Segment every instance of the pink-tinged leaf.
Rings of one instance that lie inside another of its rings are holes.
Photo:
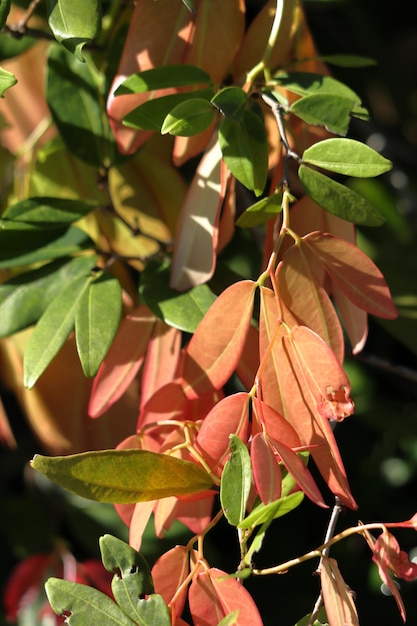
[[[215,406],[205,418],[196,438],[195,446],[198,451],[204,458],[212,470],[219,472],[227,459],[229,452],[229,434],[235,434],[245,442],[248,438],[249,417],[248,406],[249,399],[247,393],[237,393],[226,397]]]
[[[340,572],[336,561],[333,558],[323,557],[321,568],[321,581],[324,603],[328,620],[330,626],[359,626],[359,621],[355,605],[353,599],[353,594],[343,579]]]
[[[186,501],[180,497],[178,500],[177,515],[177,519],[193,532],[195,534],[201,534],[207,527],[211,520],[215,491],[205,497],[192,501]]]
[[[252,420],[252,431],[254,434],[255,424],[257,429],[266,432],[269,438],[281,442],[290,448],[299,448],[301,445],[299,437],[295,430],[287,420],[264,402],[255,397],[253,404],[254,414]]]
[[[178,363],[181,346],[181,333],[176,329],[168,326],[161,320],[156,320],[154,329],[147,348],[146,356],[143,368],[141,387],[141,407],[143,407],[156,391],[173,380]]]
[[[274,344],[273,349],[282,401],[281,407],[277,409],[290,423],[299,435],[301,444],[309,450],[324,479],[333,493],[339,496],[344,504],[352,508],[358,508],[351,494],[342,460],[328,418],[324,415],[326,410],[334,416],[343,415],[350,406],[345,392],[349,390],[349,383],[338,361],[329,348],[315,333],[304,327],[293,328],[291,337],[282,337]]]
[[[223,160],[221,167],[224,167],[226,171],[225,176],[227,179],[227,186],[225,198],[222,209],[219,226],[219,233],[217,251],[218,253],[222,250],[229,244],[233,237],[235,231],[236,211],[236,179],[228,173],[227,167]]]
[[[154,508],[154,527],[156,536],[161,539],[170,528],[176,517],[176,510],[178,501],[176,497],[169,497],[158,500]]]
[[[385,529],[384,532],[379,536],[374,545],[373,550],[374,554],[373,559],[378,565],[381,564],[386,567],[397,577],[409,581],[417,579],[417,563],[410,562],[409,558],[406,552],[402,551],[395,537]]]
[[[1,399],[0,400],[0,442],[6,445],[11,448],[16,448],[17,444],[10,426],[8,418]]]
[[[310,250],[302,245],[293,245],[287,250],[282,261],[279,265],[277,273],[277,288],[280,297],[295,316],[299,323],[310,328],[320,336],[331,348],[340,362],[343,362],[344,352],[344,343],[343,334],[339,319],[326,291],[317,281],[312,269],[317,263],[317,259],[314,254],[309,254]]]
[[[155,592],[161,595],[167,604],[176,615],[181,615],[183,610],[187,595],[187,587],[177,596],[172,607],[171,602],[177,591],[188,575],[189,571],[189,553],[186,547],[177,545],[163,554],[155,563],[152,569],[152,576]]]
[[[248,279],[233,284],[222,293],[212,305],[198,326],[185,352],[182,374],[184,381],[184,391],[188,397],[192,398],[215,389],[221,389],[234,371],[241,355],[251,321],[256,284]]]
[[[182,414],[186,402],[186,398],[181,385],[178,381],[173,381],[159,388],[155,392],[141,409],[136,430],[141,430],[144,426],[155,422],[161,419],[177,419]]]
[[[199,626],[216,626],[227,615],[238,610],[238,616],[234,626],[262,626],[262,620],[255,603],[249,593],[241,583],[224,572],[216,568],[211,568],[199,574],[195,577],[190,587],[189,596],[189,603],[194,625]]]
[[[364,348],[368,335],[368,316],[366,312],[358,307],[350,301],[334,282],[331,287],[332,291],[332,296],[350,341],[353,354],[357,354]]]
[[[157,501],[152,500],[147,502],[137,503],[134,507],[133,513],[129,527],[129,543],[135,550],[139,551],[142,543],[143,535]]]
[[[198,166],[185,199],[180,216],[174,246],[174,251],[172,263],[170,286],[175,289],[182,291],[206,282],[211,278],[215,267],[218,233],[218,225],[221,208],[226,188],[226,178],[221,176],[221,162],[222,156],[218,142],[214,141],[204,154]]]
[[[174,2],[170,0],[158,0],[158,2],[149,2],[145,0],[139,0],[136,4],[129,28],[119,66],[109,94],[107,105],[110,123],[120,151],[124,153],[133,154],[151,134],[147,131],[135,131],[124,126],[121,121],[131,110],[155,96],[150,92],[115,97],[114,92],[121,82],[132,74],[162,66],[181,63],[193,29],[193,18],[191,14],[181,2]],[[172,92],[172,90],[158,90],[158,97]],[[163,14],[165,19],[160,19]]]
[[[146,306],[140,306],[124,318],[121,323],[115,338],[94,380],[88,411],[91,417],[98,417],[120,398],[132,382],[141,367],[155,321],[155,317]]]
[[[182,420],[192,421],[196,422],[204,419],[209,413],[224,397],[224,392],[221,390],[212,390],[192,400],[187,399],[182,415]]]
[[[293,477],[299,486],[310,499],[316,504],[324,508],[328,508],[310,472],[300,457],[291,449],[286,446],[281,442],[271,439],[271,444],[279,455],[287,470]]]
[[[250,453],[254,480],[257,492],[263,503],[267,504],[280,498],[282,490],[282,475],[278,460],[267,440],[266,436],[262,433],[257,433],[253,438],[251,442]]]
[[[325,266],[332,279],[352,302],[369,313],[387,319],[393,319],[397,317],[397,312],[391,298],[389,290],[384,278],[379,270],[366,254],[353,244],[330,234],[314,232],[304,237],[303,241],[313,248],[315,252]]]
[[[239,379],[247,390],[250,391],[255,381],[255,379],[259,365],[259,330],[250,324],[246,337],[244,346],[236,367],[236,373]]]

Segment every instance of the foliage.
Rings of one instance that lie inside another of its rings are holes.
[[[417,570],[388,528],[417,530],[416,515],[405,521],[353,525],[335,535],[335,525],[342,506],[355,511],[358,507],[336,439],[340,423],[355,412],[345,360],[346,346],[356,355],[362,351],[368,335],[368,315],[394,321],[398,313],[383,274],[356,242],[355,226],[376,227],[387,218],[360,190],[360,182],[388,173],[393,163],[364,142],[346,137],[352,120],[370,119],[358,93],[330,75],[329,64],[355,68],[371,64],[366,57],[317,54],[301,4],[295,0],[267,1],[247,21],[245,0],[140,0],[134,3],[61,0],[31,3],[26,12],[1,2],[0,21],[8,37],[32,37],[30,52],[46,73],[46,86],[30,87],[36,107],[27,154],[15,129],[6,140],[15,179],[6,192],[0,223],[0,345],[5,380],[12,388],[48,455],[36,454],[31,468],[78,496],[112,504],[129,530],[129,545],[107,534],[99,540],[104,569],[114,574],[110,599],[93,578],[77,580],[77,566],[46,581],[46,592],[53,611],[71,624],[108,624],[185,625],[188,612],[195,626],[262,625],[261,613],[243,580],[280,573],[317,558],[322,591],[312,613],[298,623],[359,624],[355,601],[329,548],[352,535],[362,536],[405,622],[405,607],[391,575],[411,581],[417,578]],[[298,509],[305,497],[324,510],[335,502],[323,545],[276,565],[261,568],[256,563],[274,521]],[[194,534],[188,542],[163,551],[150,571],[139,552],[150,516],[160,539],[177,519]],[[211,565],[204,541],[224,517],[234,530],[240,552],[233,572]],[[242,256],[250,258],[249,248],[258,247],[259,267],[230,267],[222,261],[222,253],[240,239]],[[11,97],[19,91],[19,80],[5,67],[0,76],[7,113],[13,117]],[[10,615],[16,618],[22,590],[13,595],[14,578],[7,594]],[[5,413],[0,413],[0,435],[9,443],[14,442]],[[65,371],[71,372],[73,386],[66,388]],[[16,48],[17,70],[24,49]],[[85,438],[91,423],[94,437]],[[51,388],[60,393],[51,402]]]

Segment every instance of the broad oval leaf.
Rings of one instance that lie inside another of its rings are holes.
[[[206,284],[198,285],[182,293],[172,289],[169,285],[171,268],[168,263],[150,259],[141,275],[140,288],[140,294],[146,304],[153,313],[167,324],[186,332],[193,333],[216,298],[214,294]]]
[[[247,446],[237,436],[232,434],[229,439],[230,450],[231,454],[223,469],[220,488],[220,498],[221,504],[225,517],[231,525],[237,526],[244,517],[252,483],[252,477],[251,462]]]
[[[52,608],[57,615],[61,615],[71,613],[70,617],[66,617],[66,622],[72,626],[84,626],[91,623],[92,617],[102,626],[134,626],[134,622],[116,605],[116,603],[103,593],[86,585],[67,580],[63,580],[55,578],[50,578],[45,585],[46,593],[50,604]]]
[[[344,185],[339,183],[325,175],[304,165],[300,165],[298,172],[300,180],[307,195],[323,208],[333,214],[341,218],[359,225],[372,226],[380,226],[385,220],[378,211],[364,198]]]
[[[21,201],[9,207],[2,215],[2,219],[41,225],[45,228],[55,228],[58,226],[68,225],[80,219],[96,208],[98,205],[92,202],[87,202],[77,199],[45,197],[32,197]]]
[[[65,456],[49,457],[36,454],[31,463],[32,467],[60,486],[81,496],[96,501],[124,504],[142,502],[173,496],[184,496],[208,490],[213,486],[213,481],[207,473],[194,463],[168,455],[137,449],[126,450],[104,450]]]
[[[48,0],[48,23],[56,39],[61,43],[81,61],[85,61],[82,53],[82,49],[85,44],[93,39],[99,34],[101,26],[101,4],[100,0]]]
[[[248,94],[243,89],[233,86],[231,87],[227,87],[217,92],[211,100],[212,103],[225,117],[237,122],[241,122],[248,100]]]
[[[277,192],[276,192],[260,200],[246,209],[239,217],[236,222],[237,227],[251,228],[263,224],[276,217],[282,208],[282,194]]]
[[[361,178],[372,177],[377,176],[388,171],[392,168],[392,163],[370,147],[360,141],[344,138],[331,138],[316,143],[305,150],[302,157],[304,162],[326,170],[345,175]]]
[[[129,94],[140,93],[162,89],[206,84],[211,86],[211,79],[208,73],[196,66],[184,64],[174,64],[172,65],[162,66],[134,74],[123,81],[118,87],[115,92],[116,96]]]
[[[330,94],[314,94],[296,100],[291,106],[290,111],[308,124],[324,126],[330,132],[340,135],[345,136],[348,130],[351,112],[354,107],[354,103],[351,99],[341,96]]]
[[[118,279],[106,273],[102,272],[91,280],[87,288],[83,293],[77,306],[75,320],[76,343],[78,353],[85,376],[90,377],[95,376],[115,336],[120,321],[122,306],[122,290]]]
[[[174,107],[166,117],[161,128],[161,134],[170,134],[176,136],[182,136],[187,137],[195,135],[207,129],[211,124],[215,115],[215,111],[212,105],[206,99],[198,98],[190,100],[186,100]]]
[[[236,121],[227,117],[221,122],[219,130],[219,142],[223,157],[228,167],[237,180],[250,190],[254,191],[255,195],[260,196],[264,190],[267,178],[268,168],[268,147],[264,122],[257,112],[246,108],[240,121]]]
[[[189,573],[189,550],[184,546],[177,545],[160,556],[155,563],[152,569],[152,576],[155,587],[162,596],[167,604],[171,603],[172,599],[176,596],[175,601],[176,614],[181,614],[188,594],[188,587],[183,587],[182,593],[178,594],[177,592],[183,584]]]
[[[24,356],[23,364],[24,370],[24,385],[29,388],[33,387],[37,380],[51,362],[65,342],[74,327],[76,310],[84,291],[88,287],[90,279],[88,276],[81,276],[71,281],[63,291],[52,301],[43,314],[30,337]]]

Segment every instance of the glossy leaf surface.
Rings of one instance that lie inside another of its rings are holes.
[[[388,171],[392,168],[392,163],[370,147],[359,141],[350,139],[331,138],[316,143],[305,150],[303,154],[303,162],[337,173],[349,176],[364,178],[377,176]]]
[[[351,99],[342,96],[327,94],[313,94],[295,101],[290,107],[290,111],[308,124],[324,126],[330,132],[340,135],[345,136],[348,130],[351,114],[354,104]]]
[[[226,518],[231,525],[237,526],[244,516],[250,492],[252,480],[252,476],[251,463],[248,450],[245,444],[235,435],[230,435],[230,457],[223,468],[220,490],[220,498],[222,507]]]
[[[204,99],[197,98],[182,102],[173,108],[166,117],[161,128],[161,134],[168,134],[182,136],[186,137],[195,135],[207,129],[211,124],[215,115],[214,109],[210,102]]]
[[[86,498],[102,502],[123,503],[137,503],[171,496],[187,495],[210,489],[213,484],[209,475],[194,463],[163,454],[142,450],[104,450],[96,452],[89,452],[61,457],[48,457],[37,454],[31,463],[34,468],[62,487]]]
[[[101,26],[101,2],[98,0],[48,0],[48,23],[56,39],[61,43],[81,61],[83,61],[82,49],[85,44],[95,38],[99,33]]]

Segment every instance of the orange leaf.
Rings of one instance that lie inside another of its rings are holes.
[[[248,331],[242,353],[236,367],[236,373],[239,379],[247,390],[250,391],[254,383],[259,365],[259,331],[254,326],[250,325]]]
[[[240,611],[234,626],[262,626],[262,620],[255,604],[248,591],[236,579],[229,577],[227,573],[215,568],[211,568],[197,575],[190,586],[189,595],[189,603],[194,625],[199,626],[217,626],[223,617],[237,610]]]
[[[257,492],[263,503],[268,504],[280,498],[282,490],[282,476],[280,467],[276,456],[270,446],[266,437],[263,433],[257,433],[253,438],[251,442],[250,453],[252,464],[253,476]]]
[[[245,443],[248,438],[248,425],[249,421],[248,404],[248,395],[245,393],[237,393],[226,397],[217,404],[214,407],[205,418],[196,438],[195,444],[196,448],[202,455],[213,471],[217,471],[222,468],[229,454],[229,434],[235,434],[240,437]]]
[[[88,412],[91,417],[98,417],[121,397],[135,377],[141,367],[155,321],[155,317],[146,306],[140,306],[122,320],[115,338],[95,378],[91,395]]]
[[[180,216],[175,241],[171,272],[170,287],[182,291],[203,283],[210,279],[214,271],[217,246],[219,216],[226,188],[226,178],[221,175],[221,162],[222,156],[218,142],[214,141],[204,154],[198,166],[185,199]]]
[[[179,357],[181,345],[181,333],[177,329],[170,327],[161,320],[156,320],[152,335],[149,342],[143,368],[141,387],[141,407],[143,407],[146,403],[157,390],[174,379]]]
[[[353,595],[343,579],[340,572],[336,560],[323,556],[321,568],[321,581],[324,603],[328,620],[330,626],[359,626],[359,622],[355,604],[354,606]]]
[[[295,430],[287,420],[264,402],[255,397],[253,404],[254,413],[252,421],[253,427],[258,426],[261,430],[265,431],[269,438],[283,443],[290,448],[297,448],[301,446],[299,437]]]
[[[123,126],[122,120],[130,111],[154,96],[149,92],[140,94],[124,95],[115,97],[114,92],[123,80],[132,74],[161,66],[182,63],[184,53],[191,36],[193,28],[193,17],[183,3],[170,0],[158,0],[158,2],[149,2],[145,0],[138,0],[134,9],[118,69],[110,91],[107,106],[110,123],[120,151],[124,153],[132,154],[148,139],[151,133],[147,131],[136,131]],[[174,90],[158,90],[158,96],[165,95]]]
[[[351,301],[359,307],[371,314],[388,319],[394,319],[398,314],[392,301],[390,293],[384,278],[379,270],[366,254],[353,244],[330,234],[315,232],[304,237],[303,241],[313,248],[315,252],[325,266],[332,279]]]
[[[134,507],[132,518],[131,517],[129,528],[129,544],[139,552],[141,546],[143,535],[157,501],[151,500],[152,501],[137,503]]]
[[[152,569],[152,577],[156,593],[160,594],[169,606],[175,594],[188,575],[189,571],[189,554],[186,547],[177,545],[163,554],[155,563]],[[176,598],[174,608],[176,615],[181,615],[187,595],[187,588],[185,587],[184,591]]]
[[[366,312],[351,302],[336,284],[332,283],[332,296],[348,336],[351,344],[353,354],[358,354],[363,348],[366,342],[368,334],[368,316]]]
[[[184,391],[188,397],[192,398],[215,389],[220,389],[234,372],[243,349],[251,320],[253,308],[253,303],[256,285],[253,281],[245,280],[233,284],[222,293],[212,305],[198,326],[195,333],[186,349],[182,374],[184,381]]]
[[[315,332],[330,346],[340,362],[343,362],[344,350],[343,334],[338,317],[329,297],[324,289],[317,281],[312,269],[317,262],[317,258],[310,251],[308,247],[301,245],[292,245],[284,255],[283,261],[279,264],[277,274],[277,285],[279,295],[295,316],[299,323],[310,328]]]

